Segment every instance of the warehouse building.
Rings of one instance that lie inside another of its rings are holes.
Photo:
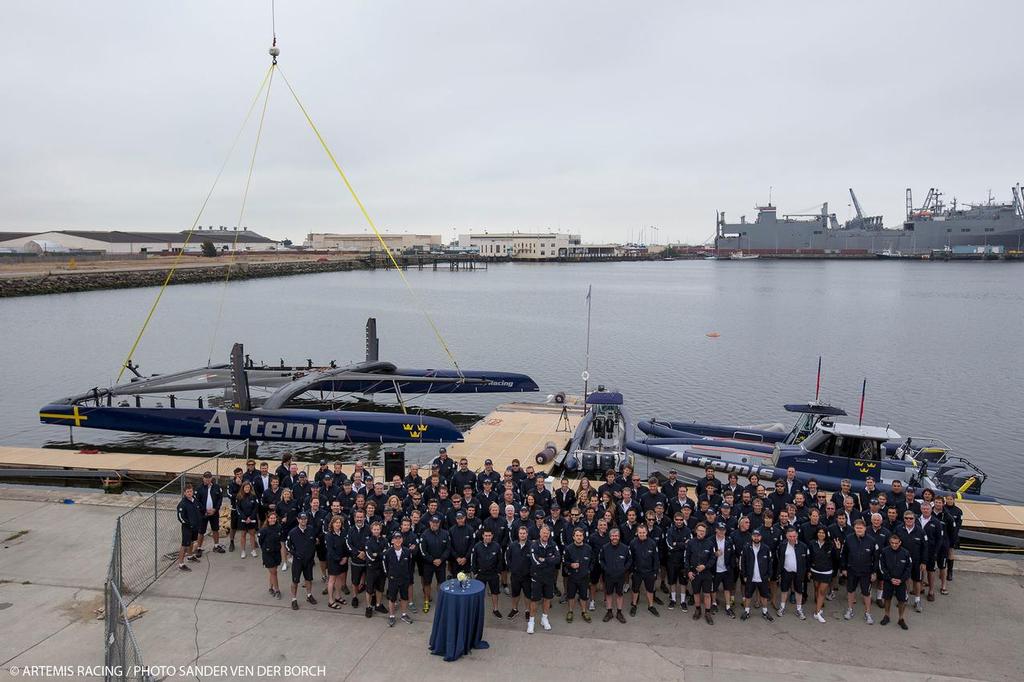
[[[199,252],[204,241],[211,241],[219,251],[231,251],[234,247],[239,251],[274,251],[281,247],[278,242],[246,229],[239,230],[223,228],[200,228],[194,231],[186,248],[185,241],[189,232],[148,232],[69,230],[41,232],[0,232],[0,249],[24,253],[58,253],[81,252],[119,254],[151,254],[174,253],[182,250]]]
[[[340,234],[336,233],[309,233],[304,246],[319,251],[336,251],[370,253],[384,251],[376,234],[363,233]],[[401,233],[382,233],[382,237],[390,250],[400,253],[409,251],[426,252],[442,249],[441,235]]]

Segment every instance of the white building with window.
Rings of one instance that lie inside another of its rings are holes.
[[[377,236],[372,233],[354,233],[348,234],[326,233],[309,233],[304,246],[317,250],[327,250],[351,252],[382,252],[383,249]],[[390,250],[397,252],[415,251],[428,252],[432,250],[440,250],[442,246],[441,235],[437,235],[402,233],[382,233],[382,237]]]
[[[572,250],[580,245],[580,235],[576,235],[558,232],[528,233],[515,232],[509,233],[484,233],[459,234],[459,248],[478,249],[481,256],[493,258],[510,258],[514,260],[550,260],[569,256]]]
[[[25,253],[68,252],[80,251],[116,254],[151,254],[174,253],[183,249],[198,252],[203,241],[211,241],[218,251],[273,251],[278,249],[279,242],[247,230],[198,228],[194,232],[186,248],[185,241],[189,232],[142,232],[75,230],[66,230],[43,232],[0,233],[0,248],[6,247]]]

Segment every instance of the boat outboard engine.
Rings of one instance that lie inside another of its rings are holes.
[[[557,451],[556,445],[552,442],[548,442],[543,450],[542,450],[535,455],[535,460],[538,465],[545,465],[551,462],[555,458]]]
[[[984,474],[973,471],[966,467],[959,464],[947,464],[939,467],[934,476],[934,480],[943,488],[950,491],[974,494],[981,494],[981,486],[985,479]],[[965,489],[961,490],[965,485]]]

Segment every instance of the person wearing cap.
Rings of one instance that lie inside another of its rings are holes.
[[[319,466],[318,470],[314,473],[314,483],[318,485],[321,483],[323,478],[325,474],[330,472],[330,468],[327,459],[319,459]]]
[[[309,505],[309,501],[313,495],[313,486],[310,484],[306,470],[297,472],[297,480],[292,487],[292,492],[298,506],[302,509],[306,509]]]
[[[446,485],[450,482],[451,478],[455,471],[455,463],[448,455],[446,447],[440,447],[438,456],[431,461],[431,467],[436,466],[441,479]]]
[[[858,518],[853,525],[853,532],[847,538],[841,550],[840,565],[846,574],[846,586],[848,607],[843,618],[849,620],[853,619],[857,588],[860,588],[864,609],[864,619],[867,624],[873,624],[871,613],[871,586],[877,578],[877,568],[880,549],[875,538],[866,532],[866,525],[863,519]]]
[[[332,502],[337,499],[341,491],[340,483],[337,482],[332,471],[328,470],[322,476],[317,490],[313,497],[319,497],[322,507],[326,509],[330,508]]]
[[[366,570],[367,562],[365,550],[366,540],[370,532],[369,527],[366,523],[365,512],[357,509],[353,514],[353,522],[346,531],[346,544],[349,556],[350,581],[353,594],[351,601],[353,608],[358,608],[358,595],[366,588]]]
[[[888,546],[883,548],[880,553],[878,567],[883,586],[883,616],[880,622],[883,626],[889,624],[892,598],[896,597],[900,629],[908,630],[905,618],[906,604],[908,599],[907,584],[911,579],[912,568],[915,561],[908,550],[902,546],[902,541],[900,533],[894,533],[889,536]]]
[[[223,491],[218,483],[214,480],[212,472],[206,471],[203,475],[202,483],[198,489],[195,498],[201,517],[200,528],[195,550],[196,556],[202,557],[204,539],[208,528],[212,531],[214,545],[212,550],[216,553],[225,553],[225,549],[220,542],[220,510],[223,499]]]
[[[435,577],[438,587],[446,580],[446,563],[451,555],[451,540],[448,531],[441,528],[441,518],[438,514],[434,514],[429,517],[428,526],[419,537],[419,545],[420,553],[423,559],[423,569],[422,584],[424,596],[423,613],[429,613],[432,590],[431,584]]]
[[[464,510],[460,509],[453,514],[454,523],[448,529],[450,540],[450,552],[448,560],[448,570],[451,576],[469,570],[471,555],[476,541],[474,529],[467,524],[467,516]]]
[[[486,517],[486,513],[492,503],[499,503],[500,497],[491,479],[483,479],[479,481],[479,488],[476,492],[475,499],[477,503],[483,511],[482,515]]]
[[[494,539],[494,534],[490,528],[482,528],[482,539],[476,542],[471,549],[469,567],[476,578],[482,582],[490,592],[492,607],[492,614],[499,619],[503,617],[498,607],[498,601],[500,593],[499,573],[501,569],[502,549]]]
[[[504,565],[508,571],[509,577],[509,592],[512,602],[512,607],[508,614],[508,620],[513,620],[519,612],[519,599],[521,593],[527,602],[531,602],[531,569],[530,544],[527,527],[520,524],[513,532],[513,538],[504,553]]]
[[[731,618],[736,618],[735,613],[732,607],[732,596],[736,581],[734,568],[736,549],[728,535],[729,527],[724,521],[720,521],[715,524],[715,531],[712,539],[714,556],[712,576],[711,605],[711,612],[716,613],[718,609],[717,595],[720,589],[724,595],[725,613]]]
[[[909,554],[912,559],[910,570],[910,593],[914,599],[914,607],[917,612],[922,612],[921,595],[927,568],[926,564],[929,551],[927,536],[917,521],[914,512],[907,508],[902,514],[903,523],[897,526],[894,533],[900,535],[901,545]],[[907,489],[913,491],[912,487]]]
[[[279,587],[279,565],[282,561],[281,552],[282,539],[281,530],[276,511],[270,510],[263,524],[258,533],[257,540],[262,553],[262,562],[268,573],[268,590],[269,594],[280,601],[281,593]]]
[[[539,603],[541,612],[541,625],[544,630],[550,630],[551,626],[548,618],[551,600],[555,593],[555,584],[558,571],[561,561],[561,556],[551,536],[551,529],[546,524],[540,527],[538,539],[533,541],[530,546],[531,572],[531,592],[530,615],[527,626],[527,634],[533,634],[535,618]]]
[[[751,598],[756,592],[763,619],[769,622],[774,620],[768,610],[771,597],[771,592],[769,581],[774,571],[772,551],[762,541],[762,532],[760,528],[755,528],[750,534],[750,542],[743,547],[740,553],[739,569],[744,583],[743,613],[740,620],[748,620],[750,616],[750,604]]]
[[[476,492],[483,491],[484,482],[490,480],[493,489],[496,493],[499,490],[502,479],[501,474],[493,468],[493,461],[489,458],[484,460],[484,466],[483,470],[475,474],[476,480]]]
[[[291,606],[292,610],[298,610],[297,591],[300,580],[304,581],[306,601],[313,606],[317,603],[312,594],[312,587],[313,567],[315,556],[315,532],[309,524],[309,515],[305,512],[299,512],[297,519],[297,525],[289,531],[286,537],[286,547],[292,558],[292,565]]]
[[[585,542],[585,531],[579,527],[575,527],[572,532],[572,540],[563,550],[562,562],[565,572],[565,594],[568,606],[566,616],[567,623],[573,622],[575,608],[578,602],[580,607],[581,615],[584,621],[589,623],[591,619],[588,609],[587,602],[589,598],[589,585],[594,559],[593,548]]]
[[[413,568],[412,551],[406,544],[405,538],[401,532],[394,532],[391,536],[390,545],[384,553],[382,560],[384,572],[387,578],[386,594],[388,602],[388,627],[393,627],[396,622],[396,611],[400,606],[401,612],[401,620],[409,625],[413,622],[408,613],[411,587],[413,579]]]

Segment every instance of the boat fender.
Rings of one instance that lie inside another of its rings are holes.
[[[559,392],[554,395],[554,402],[557,404],[564,404],[566,400],[566,396],[565,392]]]
[[[544,449],[539,452],[535,455],[535,460],[538,465],[546,465],[552,461],[557,453],[557,448],[555,444],[551,442],[548,442]]]

